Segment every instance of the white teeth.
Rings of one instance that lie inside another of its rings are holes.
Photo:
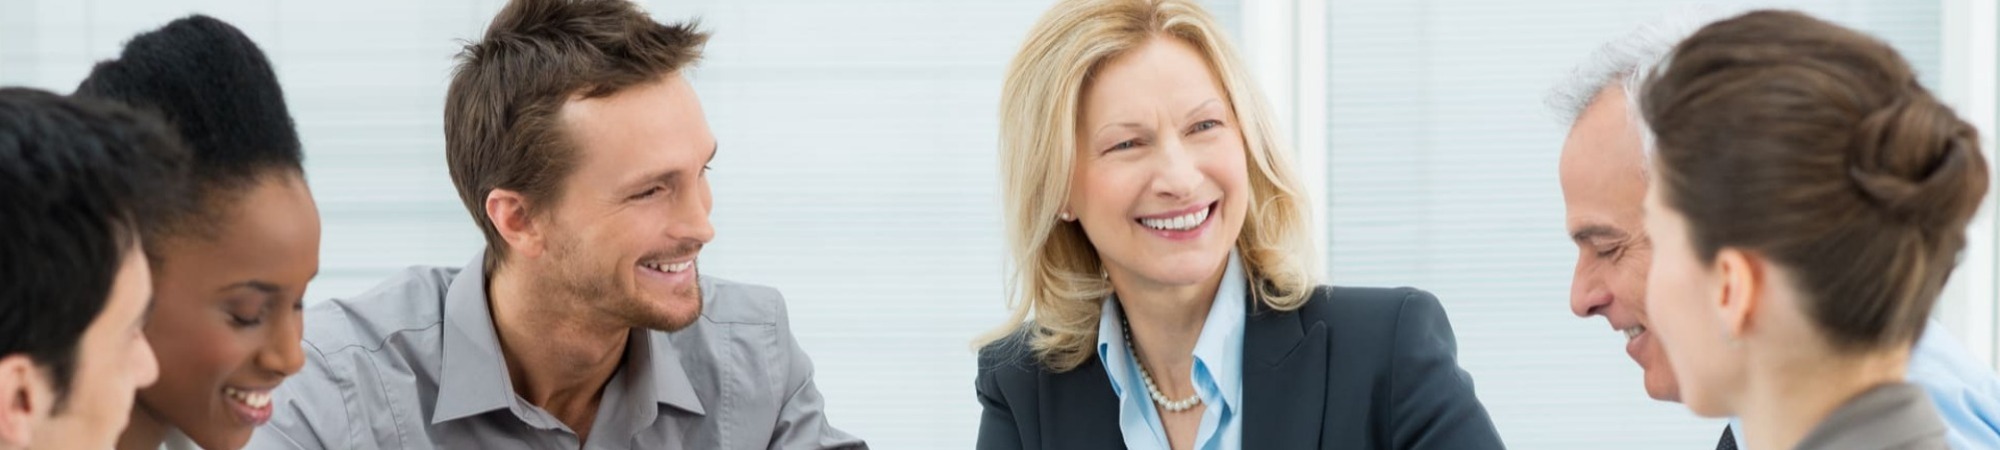
[[[1210,213],[1207,207],[1184,215],[1170,218],[1158,219],[1139,219],[1142,225],[1155,229],[1181,231],[1192,229],[1203,223]]]
[[[1641,325],[1638,325],[1620,330],[1624,333],[1628,340],[1634,339],[1645,331],[1645,327]]]
[[[270,404],[271,400],[271,394],[267,391],[258,391],[254,392],[238,390],[233,388],[225,387],[224,392],[230,398],[253,408],[262,408]]]
[[[653,270],[668,273],[677,273],[685,271],[693,266],[695,260],[689,260],[681,263],[669,263],[653,262],[641,263],[642,266]]]

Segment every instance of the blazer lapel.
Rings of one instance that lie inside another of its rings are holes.
[[[1027,448],[1058,449],[1125,449],[1119,422],[1118,398],[1114,393],[1102,364],[1097,358],[1092,357],[1073,370],[1058,374],[1044,372],[1038,401],[1042,443]]]
[[[1252,292],[1246,302],[1247,314],[1244,345],[1243,375],[1244,405],[1241,420],[1243,427],[1243,449],[1319,448],[1327,386],[1328,343],[1326,324],[1320,320],[1304,324],[1298,311],[1284,312],[1265,309]]]

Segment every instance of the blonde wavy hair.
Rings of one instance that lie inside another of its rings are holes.
[[[1310,232],[1308,201],[1269,115],[1269,107],[1211,15],[1192,0],[1077,0],[1060,2],[1041,17],[1008,68],[1001,97],[1000,160],[1011,269],[1007,295],[1012,313],[1007,323],[977,340],[982,347],[1023,332],[1038,362],[1056,372],[1067,372],[1093,356],[1103,300],[1113,291],[1097,254],[1078,223],[1057,221],[1057,214],[1067,201],[1078,138],[1077,129],[1082,91],[1104,63],[1157,37],[1181,39],[1199,50],[1220,80],[1243,133],[1250,170],[1251,200],[1243,230],[1235,245],[1252,281],[1252,292],[1269,309],[1289,311],[1304,305],[1316,285],[1317,259]]]

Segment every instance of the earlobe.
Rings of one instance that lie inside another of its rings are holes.
[[[1721,295],[1717,296],[1716,310],[1726,339],[1733,343],[1742,338],[1750,325],[1753,314],[1762,302],[1766,274],[1763,261],[1755,255],[1731,248],[1725,248],[1718,251],[1715,262],[1720,273]]]
[[[35,418],[51,403],[36,392],[41,372],[27,356],[18,354],[0,358],[0,446],[15,448],[27,447],[31,441]]]
[[[510,252],[532,257],[540,255],[543,249],[541,232],[529,210],[529,205],[526,198],[518,192],[505,189],[494,189],[488,193],[484,206],[488,218],[500,236],[508,243]]]

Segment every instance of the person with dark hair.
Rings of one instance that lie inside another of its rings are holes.
[[[185,167],[185,150],[158,121],[113,104],[64,98],[38,89],[0,88],[0,237],[0,303],[0,449],[43,448],[109,448],[129,416],[135,390],[151,384],[159,374],[152,351],[141,329],[152,291],[140,233],[160,205],[172,202]]]
[[[1795,12],[1758,11],[1706,26],[1675,47],[1669,59],[1642,84],[1640,109],[1657,136],[1657,157],[1643,211],[1654,249],[1646,309],[1678,380],[1682,402],[1704,417],[1741,416],[1743,439],[1755,449],[1947,449],[1946,426],[1922,389],[1905,381],[1913,344],[1923,333],[1929,313],[1966,243],[1965,228],[1987,191],[1989,172],[1974,129],[1920,85],[1908,63],[1888,45],[1866,35]]]
[[[1559,171],[1568,237],[1575,246],[1575,263],[1568,305],[1577,317],[1603,317],[1643,373],[1644,391],[1656,400],[1680,402],[1680,391],[1671,366],[1645,312],[1647,280],[1652,253],[1642,209],[1656,152],[1650,128],[1640,114],[1640,84],[1676,45],[1703,26],[1746,11],[1698,8],[1677,11],[1634,29],[1594,50],[1548,97],[1549,105],[1568,134],[1561,146]],[[1947,439],[1954,448],[2000,448],[2000,425],[1989,418],[2000,416],[2000,380],[1989,365],[1980,362],[1935,318],[1912,348],[1907,375],[1909,382],[1925,389],[1949,428]],[[1733,419],[1716,441],[1718,450],[1743,448],[1741,423]]]
[[[305,287],[318,271],[320,220],[301,168],[301,144],[272,66],[258,46],[234,26],[197,14],[134,37],[117,59],[98,63],[73,96],[108,100],[160,115],[182,138],[191,152],[191,200],[164,212],[144,234],[157,304],[144,328],[160,357],[160,382],[140,391],[127,428],[119,438],[118,449],[131,450],[206,448],[212,450],[241,449],[257,426],[269,420],[271,391],[303,364],[300,308]]]
[[[253,448],[503,449],[586,448],[792,449],[867,448],[863,442],[829,425],[810,361],[790,331],[783,297],[771,288],[697,275],[697,255],[714,236],[707,169],[718,148],[692,87],[682,72],[694,64],[708,35],[689,25],[661,24],[627,0],[514,0],[502,8],[480,39],[462,51],[445,100],[445,159],[461,199],[486,239],[486,248],[463,267],[413,267],[358,297],[330,300],[307,309],[306,366],[299,376],[279,389],[276,416],[252,441]]]

